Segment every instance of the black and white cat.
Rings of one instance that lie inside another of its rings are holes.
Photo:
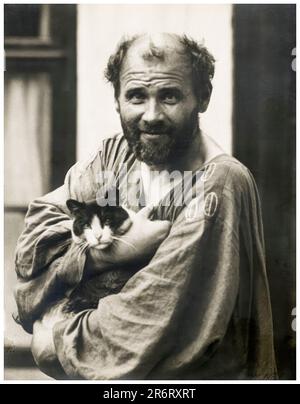
[[[96,201],[88,203],[83,202],[79,202],[73,199],[69,199],[66,204],[73,218],[72,233],[73,242],[82,246],[82,252],[90,248],[101,250],[107,249],[111,247],[115,240],[125,243],[130,248],[136,248],[124,239],[119,237],[123,235],[131,228],[133,212],[121,206],[100,206]],[[65,303],[63,309],[64,312],[76,313],[85,309],[96,308],[100,299],[108,295],[119,292],[127,281],[136,271],[130,268],[119,268],[108,270],[86,281],[76,288]]]
[[[73,199],[68,199],[66,204],[73,218],[72,229],[72,241],[82,247],[80,252],[83,253],[90,248],[101,250],[113,248],[113,242],[122,242],[128,245],[128,248],[136,248],[127,242],[124,236],[131,226],[132,222],[132,216],[136,213],[120,206],[100,206],[96,201],[87,203],[78,201]],[[139,268],[123,267],[107,270],[84,281],[73,291],[69,297],[65,297],[53,303],[44,314],[45,323],[52,323],[51,318],[55,319],[63,314],[62,317],[67,318],[83,310],[97,308],[100,298],[113,294],[118,293]]]
[[[72,230],[72,237],[74,242],[78,244],[85,243],[88,248],[105,249],[112,244],[114,240],[120,240],[117,236],[123,235],[130,228],[132,221],[130,216],[134,213],[120,206],[99,206],[96,201],[91,203],[79,202],[73,199],[69,199],[66,203],[67,206],[74,219]]]

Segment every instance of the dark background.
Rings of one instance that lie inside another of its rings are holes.
[[[295,355],[296,335],[292,329],[292,311],[296,304],[296,250],[295,174],[296,166],[296,74],[292,67],[292,51],[296,44],[296,5],[235,5],[233,21],[234,31],[234,115],[233,119],[234,129],[233,137],[234,141],[233,154],[253,172],[260,192],[263,213],[265,234],[267,267],[272,302],[276,353],[280,378],[288,379],[295,378]]]

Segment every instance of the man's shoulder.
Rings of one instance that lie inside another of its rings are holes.
[[[248,182],[253,180],[252,174],[249,170],[244,164],[234,157],[228,154],[223,154],[216,157],[206,164],[204,167],[202,178],[201,178],[203,182],[211,183],[222,188],[226,186],[231,186],[238,187],[244,185]]]
[[[187,207],[187,211],[183,214],[189,218],[198,205],[202,207],[198,211],[198,216],[196,215],[196,219],[200,219],[204,218],[207,225],[213,219],[217,217],[219,222],[224,222],[232,224],[234,220],[239,218],[239,214],[245,205],[247,201],[257,196],[255,182],[248,168],[237,159],[227,154],[222,154],[209,161],[202,169],[197,181],[197,188],[195,187],[198,197],[193,198]]]
[[[128,152],[128,147],[127,142],[122,133],[118,133],[111,136],[102,139],[98,147],[87,156],[84,158],[79,160],[71,167],[70,171],[75,175],[75,174],[79,176],[90,175],[91,172],[98,173],[104,170],[113,170],[117,164],[121,164],[127,158]]]
[[[106,147],[108,147],[114,144],[116,144],[123,143],[125,140],[124,136],[122,132],[117,132],[117,133],[104,137],[104,138],[101,143],[101,147],[102,149]]]
[[[258,197],[255,181],[249,169],[241,162],[232,156],[224,154],[217,157],[212,160],[204,167],[204,171],[200,179],[203,183],[203,190],[207,203],[210,207],[217,206],[219,207],[219,211],[224,213],[229,205],[235,204],[237,206],[242,206],[242,201],[245,201],[254,197]]]
[[[86,168],[87,167],[94,164],[97,160],[101,159],[104,166],[108,165],[116,160],[118,156],[128,152],[128,147],[127,142],[122,133],[116,133],[101,140],[99,146],[95,148],[95,150],[90,153],[88,157],[80,161],[81,165]]]
[[[118,132],[109,136],[105,136],[100,142],[98,147],[90,154],[91,158],[96,154],[104,154],[106,155],[112,152],[113,149],[120,151],[120,146],[122,150],[122,148],[126,148],[127,150],[127,142],[122,132]]]
[[[185,194],[183,198],[179,191],[182,190],[182,184],[178,184],[178,194],[175,192],[178,198],[178,202],[171,203],[170,206],[161,213],[161,217],[174,221],[182,212],[182,206],[186,206],[187,212],[182,213],[183,217],[189,217],[190,213],[194,213],[195,207],[204,203],[204,209],[197,210],[199,214],[195,219],[204,218],[208,220],[213,217],[219,211],[221,206],[227,205],[229,201],[235,200],[238,201],[242,195],[249,192],[249,185],[253,180],[251,175],[247,167],[234,157],[224,153],[208,161],[200,170],[195,172],[191,179],[187,176],[182,179],[187,182],[183,184]],[[180,203],[184,198],[184,203],[181,207]]]
[[[101,148],[104,166],[108,169],[114,169],[114,168],[127,160],[130,154],[129,147],[128,149],[128,144],[122,132],[105,138],[102,142],[102,146]]]

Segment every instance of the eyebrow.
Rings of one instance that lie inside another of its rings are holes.
[[[145,87],[141,86],[137,86],[129,88],[125,91],[126,95],[128,93],[139,91],[145,91],[146,89]]]
[[[184,91],[180,88],[176,86],[166,86],[158,90],[161,92],[164,92],[171,91],[178,94],[180,93],[181,95],[183,92]]]
[[[173,91],[177,93],[183,93],[183,90],[177,86],[171,85],[166,85],[166,86],[159,88],[158,89],[159,92],[169,91]],[[147,90],[147,86],[134,86],[130,88],[128,88],[125,92],[125,94],[130,94],[133,92],[144,92]]]
[[[125,91],[125,96],[126,98],[130,98],[133,95],[138,93],[139,94],[144,94],[146,93],[146,89],[142,87],[133,87],[135,88],[130,88]]]

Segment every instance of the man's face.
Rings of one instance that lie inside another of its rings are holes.
[[[130,49],[125,59],[121,70],[120,81],[120,92],[117,102],[117,109],[119,113],[124,134],[130,147],[138,159],[150,165],[159,165],[170,164],[184,154],[198,128],[198,103],[193,90],[190,67],[182,54],[168,51],[162,60],[155,57],[145,60],[138,49]]]

